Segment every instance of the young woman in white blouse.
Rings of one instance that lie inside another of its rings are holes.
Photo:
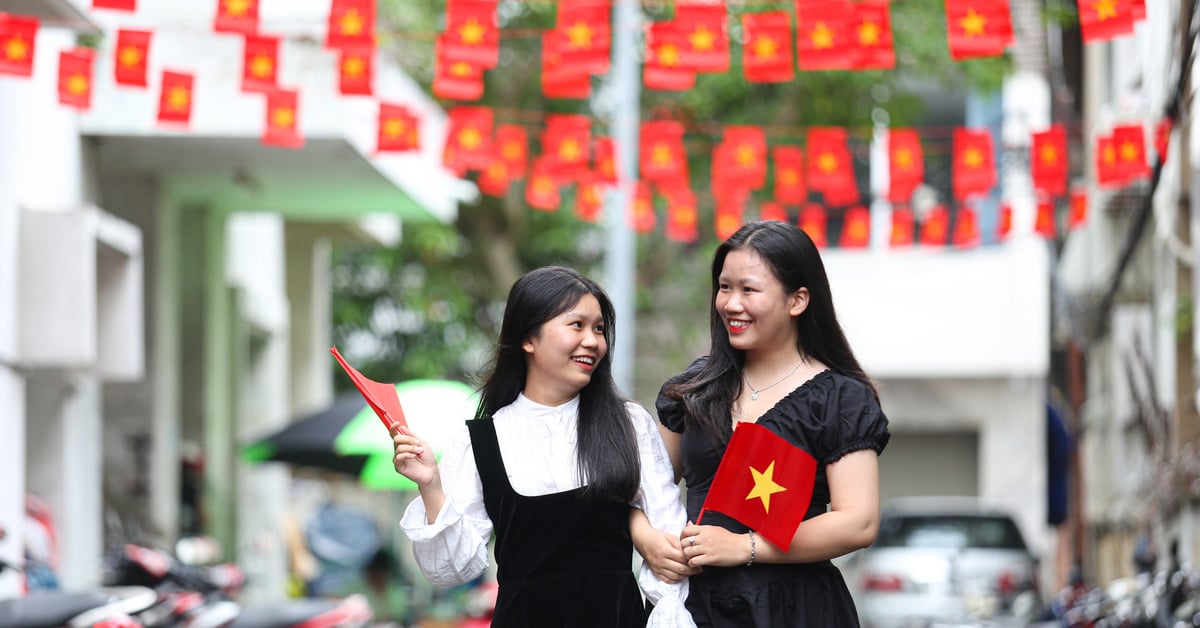
[[[468,582],[483,573],[489,562],[488,542],[495,530],[499,593],[492,626],[512,626],[694,626],[684,607],[688,582],[664,583],[642,566],[641,591],[631,569],[633,547],[629,527],[631,507],[644,511],[654,527],[677,536],[686,521],[670,462],[655,423],[644,408],[621,397],[612,377],[609,349],[613,338],[614,308],[598,284],[566,267],[543,267],[524,275],[510,289],[499,339],[475,418],[444,453],[440,467],[417,435],[402,427],[393,432],[396,470],[417,483],[420,495],[406,509],[400,525],[413,542],[417,563],[432,585],[447,586]],[[648,617],[642,594],[654,608]]]

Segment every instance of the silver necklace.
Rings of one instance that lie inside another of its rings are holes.
[[[752,390],[751,400],[757,400],[759,393],[769,389],[781,383],[795,373],[804,362],[804,360],[802,360],[786,374],[778,380],[771,384],[762,388],[755,388],[749,381],[743,373],[743,379],[745,382]]]

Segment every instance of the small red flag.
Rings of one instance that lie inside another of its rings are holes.
[[[277,81],[280,37],[270,36],[248,35],[244,37],[242,83],[241,88],[243,92],[253,92],[264,93],[278,89]]]
[[[59,103],[82,110],[89,110],[91,102],[94,50],[90,48],[75,48],[70,50],[63,50],[60,54],[58,81]]]
[[[496,127],[495,134],[495,141],[497,157],[506,163],[508,177],[513,180],[518,180],[525,177],[528,158],[528,140],[526,131],[523,127],[513,124],[504,124]]]
[[[1088,43],[1111,40],[1117,37],[1134,33],[1134,12],[1133,3],[1126,0],[1078,0],[1077,4],[1082,41]]]
[[[735,126],[731,125],[724,128],[722,141],[714,151],[714,177],[722,186],[731,186],[748,190],[759,190],[765,183],[767,161],[765,133],[761,127],[748,125],[744,126]]]
[[[918,132],[912,129],[891,129],[888,134],[889,170],[889,184],[888,199],[893,202],[906,202],[911,198],[914,191],[924,180],[924,162],[923,151]]]
[[[374,47],[356,47],[348,46],[341,49],[339,64],[339,90],[342,95],[354,95],[369,96],[373,94],[374,62]]]
[[[652,232],[656,224],[656,217],[651,188],[645,181],[639,181],[636,185],[635,193],[629,206],[627,216],[629,225],[636,233],[647,233]]]
[[[559,188],[552,171],[552,166],[545,157],[540,156],[534,160],[529,177],[526,183],[525,198],[530,207],[543,211],[556,211],[561,204],[561,197]]]
[[[1118,169],[1122,179],[1125,183],[1149,177],[1150,172],[1146,155],[1144,126],[1140,123],[1115,126],[1112,131],[1112,136],[1117,154]]]
[[[760,220],[771,220],[787,222],[788,218],[787,211],[783,205],[776,201],[763,201],[758,207]]]
[[[857,69],[889,69],[895,67],[895,56],[890,18],[890,4],[885,0],[870,0],[853,5],[852,29],[852,46],[856,58],[853,65]]]
[[[595,141],[594,152],[594,169],[601,182],[611,184],[617,183],[617,168],[615,154],[615,144],[612,138],[606,137],[597,137]]]
[[[189,125],[193,105],[193,90],[194,78],[192,74],[163,71],[157,120],[161,123],[173,125]]]
[[[575,214],[579,219],[587,222],[596,223],[601,215],[604,197],[604,183],[600,181],[597,175],[589,172],[579,177],[576,183],[575,202]]]
[[[834,206],[852,205],[859,202],[859,193],[854,175],[851,155],[848,146],[848,135],[845,129],[840,127],[810,127],[807,136],[807,180],[810,188],[822,193],[827,204]]]
[[[1086,189],[1076,189],[1071,191],[1069,198],[1069,211],[1068,228],[1072,230],[1082,226],[1087,222],[1088,208],[1088,195]]]
[[[377,152],[399,152],[420,150],[420,122],[418,117],[405,106],[383,103],[379,103]]]
[[[148,57],[151,40],[152,32],[139,30],[121,29],[118,33],[116,43],[116,57],[114,65],[115,79],[116,83],[122,85],[144,87],[148,85],[147,77],[148,71]]]
[[[376,16],[376,0],[331,0],[330,14],[328,18],[326,48],[341,48],[347,46],[373,46],[375,42],[374,35]]]
[[[792,47],[791,17],[787,11],[774,11],[761,13],[743,14],[742,19],[745,40],[742,60],[744,73],[747,81],[765,83],[786,82],[792,80],[795,74]]]
[[[1107,189],[1123,185],[1127,182],[1123,177],[1117,155],[1117,145],[1113,135],[1098,136],[1095,154],[1096,163],[1097,181],[1100,187]]]
[[[1068,173],[1066,130],[1062,125],[1052,125],[1048,130],[1032,134],[1031,156],[1033,181],[1035,189],[1053,196],[1062,196],[1066,193]]]
[[[978,246],[981,242],[981,238],[976,210],[967,204],[957,209],[951,241],[956,247],[967,248]]]
[[[479,176],[478,185],[480,192],[489,196],[500,198],[506,196],[512,180],[507,164],[501,158],[494,158]]]
[[[912,211],[906,208],[897,207],[892,211],[891,232],[889,242],[890,246],[894,248],[911,246],[914,242],[914,234],[915,220]]]
[[[571,180],[590,169],[591,118],[585,115],[575,114],[547,114],[546,119],[546,128],[542,135],[542,155],[546,157],[550,166],[552,175],[559,181]]]
[[[854,6],[845,0],[830,0],[797,4],[797,48],[798,64],[801,70],[808,71],[847,69],[854,67],[859,61],[859,47],[855,42],[861,36],[854,29],[857,24]]]
[[[585,99],[589,97],[591,89],[591,78],[589,74],[564,65],[562,61],[563,34],[555,30],[548,30],[543,33],[542,40],[541,78],[543,95],[549,98],[576,99]]]
[[[800,229],[806,233],[818,248],[823,248],[827,246],[827,213],[821,205],[809,204],[799,213],[798,225]]]
[[[974,130],[960,127],[955,129],[953,135],[953,151],[952,184],[955,199],[964,200],[971,196],[987,194],[996,183],[997,178],[991,133],[986,128]]]
[[[32,77],[36,37],[39,27],[39,21],[35,18],[12,15],[0,12],[0,75],[11,75],[25,77]]]
[[[944,206],[938,205],[930,209],[920,228],[920,243],[924,245],[941,246],[946,244],[949,233],[950,214]]]
[[[268,145],[294,149],[303,148],[304,140],[299,131],[299,118],[298,109],[299,105],[298,90],[276,89],[266,93],[267,112],[266,127],[261,140],[263,144]]]
[[[459,105],[452,108],[449,113],[449,128],[446,138],[446,145],[453,148],[454,164],[446,164],[452,167],[481,171],[487,168],[492,160],[493,111],[488,107]]]
[[[450,100],[469,101],[476,101],[483,95],[485,87],[482,68],[464,61],[451,61],[444,58],[440,53],[442,42],[440,36],[435,43],[435,69],[432,90],[437,97]]]
[[[870,215],[867,209],[861,206],[856,206],[846,210],[844,215],[842,229],[839,242],[839,246],[843,248],[864,248],[868,246],[870,241]]]
[[[1047,199],[1037,202],[1037,210],[1034,228],[1034,232],[1039,235],[1046,238],[1051,239],[1055,238],[1056,234],[1055,205],[1053,201]]]
[[[684,129],[680,122],[669,120],[648,121],[641,124],[639,170],[642,180],[664,184],[675,182],[686,177],[686,165],[682,140]]]
[[[999,216],[997,226],[997,236],[998,240],[1005,240],[1010,235],[1012,228],[1012,210],[1011,206],[1007,204],[1003,204],[1000,208]]]
[[[683,35],[682,45],[679,49],[679,62],[681,68],[695,72],[709,73],[714,72],[726,72],[730,65],[730,48],[727,30],[727,9],[724,2],[712,2],[708,0],[679,0],[676,4],[674,27]]]
[[[947,34],[947,41],[951,56],[955,60],[1002,55],[1007,47],[1013,43],[1014,37],[1008,0],[946,0],[945,7]]]
[[[744,216],[743,197],[737,194],[716,197],[714,212],[714,230],[718,241],[724,241],[734,234],[744,223]]]
[[[258,33],[259,23],[259,0],[217,0],[217,13],[214,20],[214,32],[236,33],[250,35]]]
[[[810,505],[818,462],[807,452],[793,445],[764,426],[750,422],[739,422],[735,427],[707,494],[697,523],[701,522],[706,511],[712,510],[727,515],[759,533],[763,538],[782,551],[787,551]]]
[[[655,22],[648,28],[646,42],[647,50],[646,59],[643,68],[643,82],[647,89],[670,91],[683,91],[693,88],[695,81],[695,71],[682,65],[681,52],[686,45],[684,33],[678,29],[674,22]]]
[[[685,186],[676,186],[664,192],[667,199],[667,222],[664,230],[667,239],[678,242],[693,243],[699,240],[698,215],[695,196],[691,189]]]
[[[804,178],[804,159],[803,150],[797,146],[781,146],[771,147],[771,154],[774,165],[774,199],[781,203],[789,205],[799,205],[807,200],[807,191]]]
[[[559,0],[556,30],[562,34],[562,62],[564,66],[591,74],[604,74],[609,70],[611,51],[611,0]]]
[[[407,427],[406,419],[397,394],[395,385],[378,382],[366,377],[346,362],[336,347],[331,347],[331,352],[356,387],[390,433],[397,425]]]
[[[497,4],[496,0],[451,0],[447,6],[445,31],[441,37],[443,44],[441,53],[449,61],[464,61],[482,68],[493,68],[498,64],[500,35],[498,27]]]
[[[92,9],[106,9],[131,12],[136,11],[136,0],[93,0],[92,5]]]

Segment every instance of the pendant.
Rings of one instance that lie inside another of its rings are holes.
[[[759,392],[755,391],[753,393],[752,391],[751,400],[753,401],[758,399],[758,393]]]

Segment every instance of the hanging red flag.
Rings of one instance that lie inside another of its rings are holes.
[[[1097,144],[1095,152],[1097,181],[1100,187],[1107,189],[1120,186],[1124,184],[1117,157],[1117,147],[1113,136],[1097,136]]]
[[[582,174],[576,181],[575,206],[575,214],[581,220],[592,223],[597,223],[602,213],[604,197],[604,183],[593,173]]]
[[[259,23],[259,0],[217,0],[217,12],[214,21],[214,31],[219,32],[252,35],[258,33]]]
[[[628,225],[637,233],[647,233],[652,232],[656,224],[656,217],[651,188],[645,181],[639,181],[636,185],[636,189],[627,212]]]
[[[870,241],[870,215],[867,208],[860,206],[850,208],[845,211],[839,243],[841,248],[864,248],[868,246]]]
[[[32,77],[36,37],[40,22],[35,18],[12,15],[0,12],[0,75],[8,75]]]
[[[93,81],[94,49],[81,47],[60,51],[58,81],[58,94],[60,104],[82,110],[90,109]]]
[[[914,235],[915,221],[912,210],[902,207],[893,208],[891,220],[891,230],[889,243],[892,248],[908,247],[914,243]]]
[[[339,90],[342,95],[356,95],[369,96],[373,94],[374,60],[374,49],[367,47],[347,47],[340,49],[339,72]]]
[[[543,32],[541,66],[542,94],[548,98],[571,99],[586,99],[590,96],[591,80],[590,75],[585,72],[579,72],[563,65],[562,60],[563,33],[553,30]]]
[[[924,163],[923,150],[918,133],[915,129],[891,129],[888,134],[889,172],[889,183],[888,200],[895,202],[906,202],[910,200],[915,189],[924,181]]]
[[[969,248],[978,246],[981,242],[981,237],[976,210],[971,205],[963,205],[957,210],[951,239],[952,245],[962,248]]]
[[[1011,206],[1007,204],[1003,204],[1000,208],[999,216],[997,224],[997,239],[1003,241],[1010,235],[1012,227],[1012,210]]]
[[[810,204],[801,210],[798,220],[798,225],[803,232],[807,234],[817,247],[822,248],[827,247],[827,213],[821,205]]]
[[[372,46],[376,43],[374,35],[376,19],[376,11],[375,0],[331,0],[330,10],[327,26],[326,48],[336,48],[348,46]]]
[[[611,53],[611,0],[559,0],[556,28],[562,35],[562,65],[594,75],[608,73]]]
[[[148,71],[148,56],[152,32],[148,31],[125,29],[120,29],[117,34],[114,70],[116,83],[122,85],[144,87],[148,85],[147,77]]]
[[[294,149],[301,149],[304,144],[304,139],[299,130],[299,99],[297,90],[276,89],[266,93],[267,112],[266,127],[261,140],[263,144]]]
[[[856,32],[855,7],[845,0],[829,0],[797,4],[797,46],[798,66],[804,71],[851,69],[859,61],[858,45],[854,42],[861,36]]]
[[[1002,55],[1007,47],[1013,43],[1014,37],[1008,0],[946,0],[945,5],[946,17],[947,39],[951,57],[956,60]]]
[[[440,53],[442,46],[442,41],[439,37],[435,42],[435,69],[432,90],[437,97],[450,100],[469,101],[478,100],[484,93],[483,69],[467,62],[446,60]]]
[[[835,206],[851,205],[859,202],[859,194],[853,170],[852,160],[848,147],[848,136],[845,128],[835,127],[810,127],[807,136],[807,180],[810,188],[822,193],[827,204]]]
[[[803,150],[797,146],[775,146],[770,149],[774,167],[774,199],[781,203],[789,205],[799,205],[807,200],[807,192],[804,179]]]
[[[702,523],[707,511],[716,511],[732,518],[752,529],[781,551],[787,551],[799,525],[803,520],[810,504],[817,471],[817,461],[807,452],[793,445],[763,425],[750,422],[738,422],[719,464],[696,523]]]
[[[1115,126],[1111,134],[1117,153],[1118,170],[1122,181],[1126,183],[1148,177],[1150,173],[1147,162],[1145,146],[1145,132],[1142,123]]]
[[[1078,0],[1077,5],[1082,41],[1086,43],[1091,43],[1111,40],[1119,36],[1132,34],[1134,30],[1134,20],[1132,3],[1125,0]]]
[[[776,201],[764,201],[758,205],[759,215],[759,220],[770,220],[788,222],[788,215],[787,211],[783,205]]]
[[[1037,202],[1036,216],[1034,230],[1036,234],[1049,239],[1055,238],[1056,234],[1055,206],[1053,201],[1048,199],[1044,199]]]
[[[130,12],[136,12],[136,0],[92,0],[92,9],[106,9]]]
[[[453,168],[461,168],[480,171],[484,170],[492,160],[493,111],[487,106],[469,106],[459,105],[449,109],[449,127],[446,138],[446,144],[453,147],[454,164],[448,164]]]
[[[498,64],[500,35],[498,30],[497,0],[450,0],[447,6],[445,31],[441,38],[443,42],[442,53],[449,61],[463,61],[484,69],[493,68]]]
[[[970,129],[961,127],[955,129],[953,135],[953,150],[952,185],[955,198],[961,200],[976,195],[986,195],[996,183],[997,179],[991,133],[986,129]]]
[[[795,74],[792,47],[791,17],[787,11],[774,11],[761,13],[745,14],[741,17],[745,40],[742,60],[744,73],[747,81],[761,83],[787,82],[793,79]]]
[[[241,88],[243,92],[267,92],[277,89],[277,84],[279,49],[280,37],[249,35],[244,37],[242,84]]]
[[[766,168],[766,137],[761,127],[751,126],[736,126],[732,125],[724,128],[722,141],[714,152],[714,170],[719,163],[722,172],[719,178],[724,183],[748,190],[758,190],[765,184]]]
[[[589,116],[578,114],[547,114],[546,119],[546,128],[542,135],[542,154],[547,160],[553,176],[560,182],[574,178],[583,173],[588,171],[590,162],[591,120]]]
[[[744,209],[741,195],[736,195],[719,196],[715,198],[714,217],[714,229],[717,240],[723,242],[735,233],[744,223]]]
[[[1066,192],[1068,173],[1066,131],[1062,125],[1052,125],[1048,130],[1032,134],[1031,158],[1034,189],[1053,196],[1062,196]]]
[[[949,233],[950,214],[944,206],[938,205],[930,209],[921,225],[919,239],[921,244],[925,245],[942,246],[946,244]]]
[[[686,46],[685,35],[674,22],[656,22],[651,24],[647,32],[647,50],[646,59],[643,65],[643,83],[647,89],[670,91],[683,91],[693,88],[695,81],[695,71],[682,66],[681,57],[681,50]]]
[[[853,29],[851,46],[855,54],[854,69],[890,69],[895,67],[895,56],[890,18],[890,3],[886,0],[868,0],[851,6],[854,15],[851,22]]]
[[[1068,229],[1073,230],[1082,226],[1086,223],[1088,212],[1088,195],[1086,189],[1081,188],[1072,190],[1069,196],[1069,206]]]
[[[525,178],[528,156],[528,140],[526,131],[523,127],[513,124],[504,124],[496,127],[495,136],[496,149],[498,158],[504,161],[507,167],[508,176],[513,180],[519,180]]]
[[[609,184],[616,184],[618,179],[615,153],[615,144],[612,138],[606,137],[597,137],[595,140],[594,151],[594,169],[601,182]]]
[[[331,352],[361,394],[389,432],[397,425],[407,426],[406,418],[399,400],[395,385],[378,382],[366,377],[347,363],[335,347],[330,348]]]
[[[477,182],[479,190],[482,194],[494,197],[501,198],[506,195],[512,181],[507,164],[501,158],[494,158],[480,175]]]
[[[388,152],[402,152],[420,150],[420,119],[404,105],[396,105],[384,103],[379,103],[377,153]]]
[[[685,186],[675,186],[665,191],[665,195],[667,199],[667,220],[664,230],[664,234],[667,239],[678,242],[693,243],[699,240],[698,212],[696,204],[695,196],[691,189]]]
[[[682,45],[679,49],[679,61],[682,68],[695,72],[710,73],[715,72],[722,73],[728,71],[730,64],[730,48],[727,30],[727,9],[724,2],[679,0],[676,4],[674,26],[682,35]]]
[[[551,167],[547,159],[542,155],[533,160],[529,177],[526,183],[525,198],[530,207],[542,211],[556,211],[561,204],[561,197],[558,185],[551,171]]]
[[[185,126],[189,124],[193,105],[193,90],[194,78],[192,74],[172,72],[164,70],[162,74],[161,87],[157,119],[159,123]]]
[[[639,171],[642,179],[662,184],[679,180],[686,177],[686,160],[682,141],[684,130],[679,122],[668,120],[642,122],[641,127],[639,154]]]

